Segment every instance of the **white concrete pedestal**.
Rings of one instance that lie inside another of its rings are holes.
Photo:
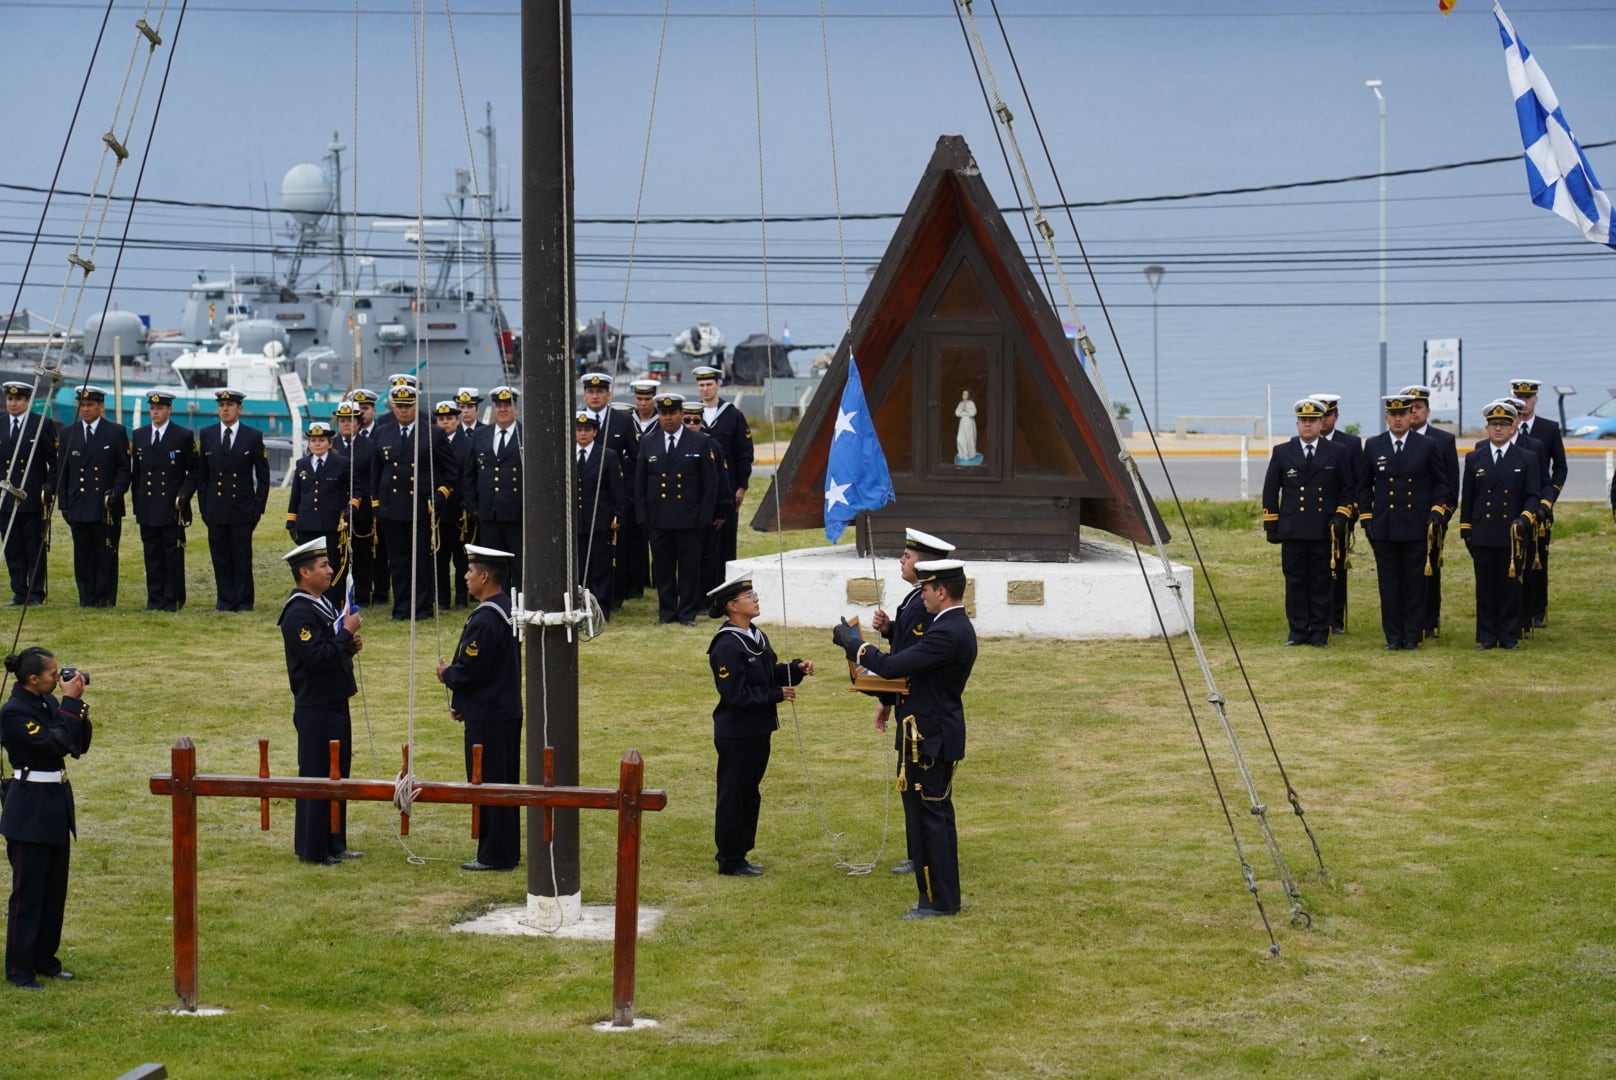
[[[967,559],[968,607],[978,635],[1076,639],[1160,637],[1160,629],[1150,598],[1154,594],[1170,635],[1187,632],[1168,579],[1153,551],[1145,551],[1143,577],[1132,549],[1119,543],[1083,539],[1078,561],[1066,563],[991,562]],[[867,628],[877,605],[892,613],[911,587],[901,580],[895,559],[876,559],[880,601],[873,601],[872,560],[858,557],[850,544],[731,561],[725,578],[749,571],[759,595],[764,625],[788,619],[793,626],[834,626],[840,617],[857,615]],[[1189,615],[1193,618],[1193,573],[1188,566],[1174,563],[1170,578],[1180,586]]]
[[[455,931],[498,935],[555,937],[576,940],[612,941],[615,933],[615,908],[611,905],[582,905],[578,893],[558,898],[530,895],[526,906],[495,908],[478,917],[452,926]],[[643,935],[655,930],[663,919],[664,911],[641,905],[638,910],[638,933]]]

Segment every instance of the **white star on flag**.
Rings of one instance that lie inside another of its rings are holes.
[[[852,419],[858,413],[844,411],[839,408],[833,436],[833,443],[844,432],[857,436],[857,432],[853,426]]]
[[[826,492],[826,510],[837,504],[849,505],[845,493],[852,484],[837,484],[833,477],[828,477]]]

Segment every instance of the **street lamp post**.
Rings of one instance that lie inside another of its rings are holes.
[[[1386,201],[1386,124],[1387,116],[1386,99],[1382,91],[1382,80],[1375,78],[1366,80],[1365,85],[1373,91],[1378,103],[1379,149],[1379,373],[1380,396],[1384,397],[1387,393],[1387,276],[1386,243],[1387,210]]]
[[[1151,415],[1148,419],[1147,430],[1154,432],[1159,424],[1159,345],[1157,291],[1165,270],[1161,265],[1151,265],[1144,268],[1144,273],[1152,291],[1153,366],[1152,371],[1152,404]]]

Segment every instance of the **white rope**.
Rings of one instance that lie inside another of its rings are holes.
[[[1113,417],[1111,421],[1120,450],[1118,457],[1131,480],[1137,504],[1145,510],[1142,515],[1163,574],[1206,683],[1207,700],[1219,718],[1238,772],[1247,790],[1251,813],[1256,818],[1277,872],[1291,902],[1293,919],[1299,909],[1299,893],[1274,835],[1237,738],[1224,707],[1225,702],[1217,684],[1160,533],[1138,468]],[[1047,247],[1072,323],[1079,327],[1077,339],[1090,360],[1091,375],[1102,402],[1110,399],[1093,343],[1081,321],[1054,242],[1054,229],[1044,216],[1014,130],[1012,114],[998,90],[987,51],[968,0],[959,0],[994,101],[993,110],[1004,130],[1021,175],[1036,228]]]

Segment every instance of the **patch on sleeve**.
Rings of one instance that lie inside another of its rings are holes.
[[[30,736],[37,735],[41,730],[40,726],[35,722],[30,720],[26,723],[25,728],[26,733]]]
[[[299,629],[299,640],[306,643],[310,641],[313,635],[310,627],[306,626]]]
[[[479,655],[479,644],[475,641],[471,641],[465,647],[464,652],[467,657],[475,657]]]
[[[720,666],[717,670],[717,676],[721,679],[727,679],[729,676],[729,672],[726,666]]]

